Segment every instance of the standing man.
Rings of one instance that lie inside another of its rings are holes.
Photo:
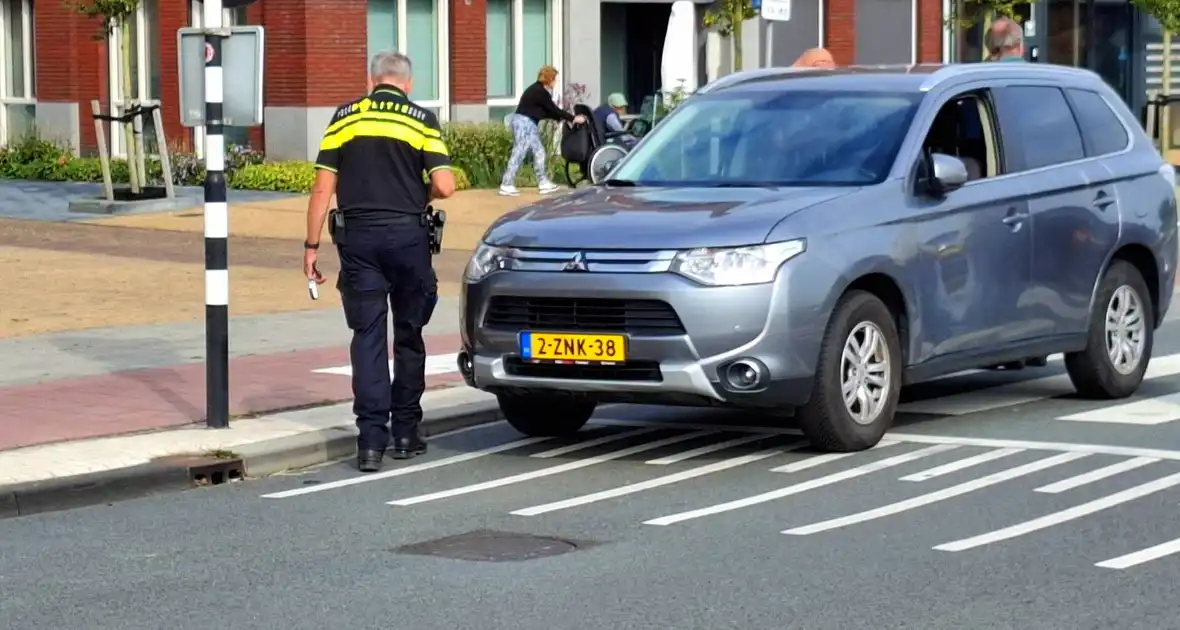
[[[384,454],[392,441],[394,459],[408,459],[426,452],[426,443],[418,431],[423,412],[419,403],[425,388],[425,350],[422,330],[433,312],[438,286],[432,267],[426,207],[433,200],[451,196],[455,189],[448,151],[441,138],[441,129],[435,114],[408,100],[412,82],[411,59],[398,52],[381,52],[371,59],[368,87],[370,94],[338,108],[322,139],[316,163],[317,172],[308,207],[304,267],[305,276],[321,284],[325,280],[316,268],[317,254],[331,196],[335,192],[339,208],[330,227],[342,263],[338,280],[346,323],[353,332],[350,353],[358,441],[357,463],[361,472],[379,471]],[[394,350],[394,377],[391,385],[388,363],[387,312],[393,307]]]
[[[985,35],[985,45],[988,52],[988,60],[1005,62],[1024,61],[1024,54],[1023,31],[1020,25],[1008,17],[1000,17],[991,24]]]
[[[991,24],[986,33],[985,42],[989,61],[1002,62],[1024,62],[1024,52],[1023,31],[1020,25],[1010,18],[1000,17]],[[994,369],[1020,369],[1026,366],[1035,367],[1042,367],[1047,365],[1047,357],[1030,357],[1022,361],[1017,361],[991,367]]]

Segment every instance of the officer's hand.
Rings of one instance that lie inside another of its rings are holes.
[[[309,249],[305,251],[303,266],[304,275],[309,279],[314,280],[319,284],[323,284],[327,279],[320,273],[316,267],[318,258],[316,250]]]
[[[574,118],[574,123],[576,124],[580,124],[584,123],[586,119],[583,115],[576,115]]]

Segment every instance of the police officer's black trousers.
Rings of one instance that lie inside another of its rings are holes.
[[[339,284],[346,321],[353,334],[350,350],[355,412],[359,431],[358,449],[384,450],[392,439],[413,437],[422,417],[421,397],[425,389],[425,347],[421,331],[432,315],[437,295],[437,282],[431,266],[428,232],[416,215],[403,215],[391,225],[383,226],[348,223],[342,244],[338,244],[341,266]],[[391,307],[393,315],[394,343],[394,378],[391,384],[388,360],[387,314]]]

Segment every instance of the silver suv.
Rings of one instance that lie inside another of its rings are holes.
[[[618,402],[790,410],[815,446],[840,452],[874,446],[892,424],[901,386],[960,371],[1064,353],[1069,374],[1080,395],[1099,398],[1127,397],[1138,389],[1151,355],[1153,336],[1171,299],[1177,255],[1175,176],[1120,98],[1095,73],[1047,64],[997,64],[754,71],[727,76],[692,96],[615,166],[604,183],[518,209],[490,227],[464,273],[461,369],[469,385],[495,393],[508,422],[526,435],[559,435],[578,431],[601,403]]]

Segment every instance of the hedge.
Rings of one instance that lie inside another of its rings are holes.
[[[444,125],[443,136],[452,156],[458,189],[498,187],[511,151],[512,137],[510,130],[502,123],[454,123]],[[75,157],[67,148],[46,140],[31,137],[0,149],[0,178],[51,181],[102,182],[101,160],[96,157]],[[233,189],[298,193],[308,193],[314,179],[314,167],[309,161],[267,161],[262,153],[243,147],[232,146],[227,152],[226,173],[229,186]],[[203,161],[190,153],[170,153],[174,184],[200,187],[205,177]],[[552,180],[565,182],[564,161],[550,150],[546,165]],[[519,172],[516,183],[522,187],[536,187],[536,178],[529,159]],[[111,162],[112,179],[116,184],[129,182],[125,160],[116,159]],[[148,184],[160,185],[163,180],[161,164],[155,159],[147,159]],[[544,129],[543,138],[546,147],[553,147],[551,129]]]

